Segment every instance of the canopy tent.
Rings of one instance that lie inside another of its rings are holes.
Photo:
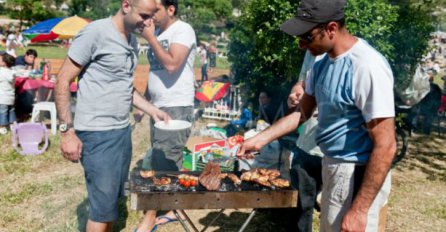
[[[55,18],[40,22],[35,25],[24,31],[23,30],[23,35],[25,36],[33,42],[40,42],[52,40],[59,38],[60,39],[68,39],[73,37],[84,27],[91,21],[77,16],[73,16],[71,17],[67,17]]]

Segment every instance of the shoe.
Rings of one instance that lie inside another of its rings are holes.
[[[6,128],[0,128],[0,135],[6,135],[8,132]]]
[[[154,226],[151,231],[151,232],[155,232],[157,229],[158,225],[154,225]],[[134,232],[137,232],[138,229],[135,229]]]
[[[178,219],[176,218],[171,218],[167,216],[163,215],[165,216],[160,216],[155,219],[158,221],[163,219],[166,221],[162,223],[158,223],[157,225],[165,225],[169,223],[178,221]]]

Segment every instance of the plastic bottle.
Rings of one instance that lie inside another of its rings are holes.
[[[42,76],[42,80],[48,80],[49,78],[49,73],[48,64],[44,64],[43,69]]]
[[[40,63],[40,69],[39,67],[40,71],[41,75],[43,72],[44,67],[46,63],[46,59],[44,58],[43,58]]]

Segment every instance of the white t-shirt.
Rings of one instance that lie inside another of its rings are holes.
[[[160,34],[158,29],[155,33],[162,47],[166,50],[170,49],[171,44],[180,44],[185,46],[190,49],[189,55],[181,68],[175,74],[169,74],[155,56],[151,47],[148,51],[148,57],[150,64],[150,71],[148,83],[148,88],[150,97],[153,104],[158,107],[168,107],[189,106],[193,106],[194,100],[194,80],[195,80],[193,67],[196,51],[196,37],[193,28],[188,24],[180,20],[178,20]]]
[[[10,34],[7,36],[6,45],[6,53],[15,57],[16,57],[15,49],[17,45],[17,43],[16,38],[14,34]]]
[[[207,64],[207,53],[206,49],[201,49],[200,52],[201,63],[203,64]]]
[[[12,105],[14,104],[15,94],[15,80],[14,71],[10,69],[2,67],[0,67],[0,104],[3,105]]]

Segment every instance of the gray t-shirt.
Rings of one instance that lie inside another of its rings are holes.
[[[68,56],[74,61],[84,67],[79,76],[79,88],[77,94],[77,102],[74,123],[75,130],[90,131],[101,131],[124,128],[129,125],[129,114],[132,102],[133,84],[133,73],[137,64],[137,41],[133,34],[130,36],[129,43],[123,38],[114,26],[111,17],[95,21],[83,28],[75,38],[68,52]]]

